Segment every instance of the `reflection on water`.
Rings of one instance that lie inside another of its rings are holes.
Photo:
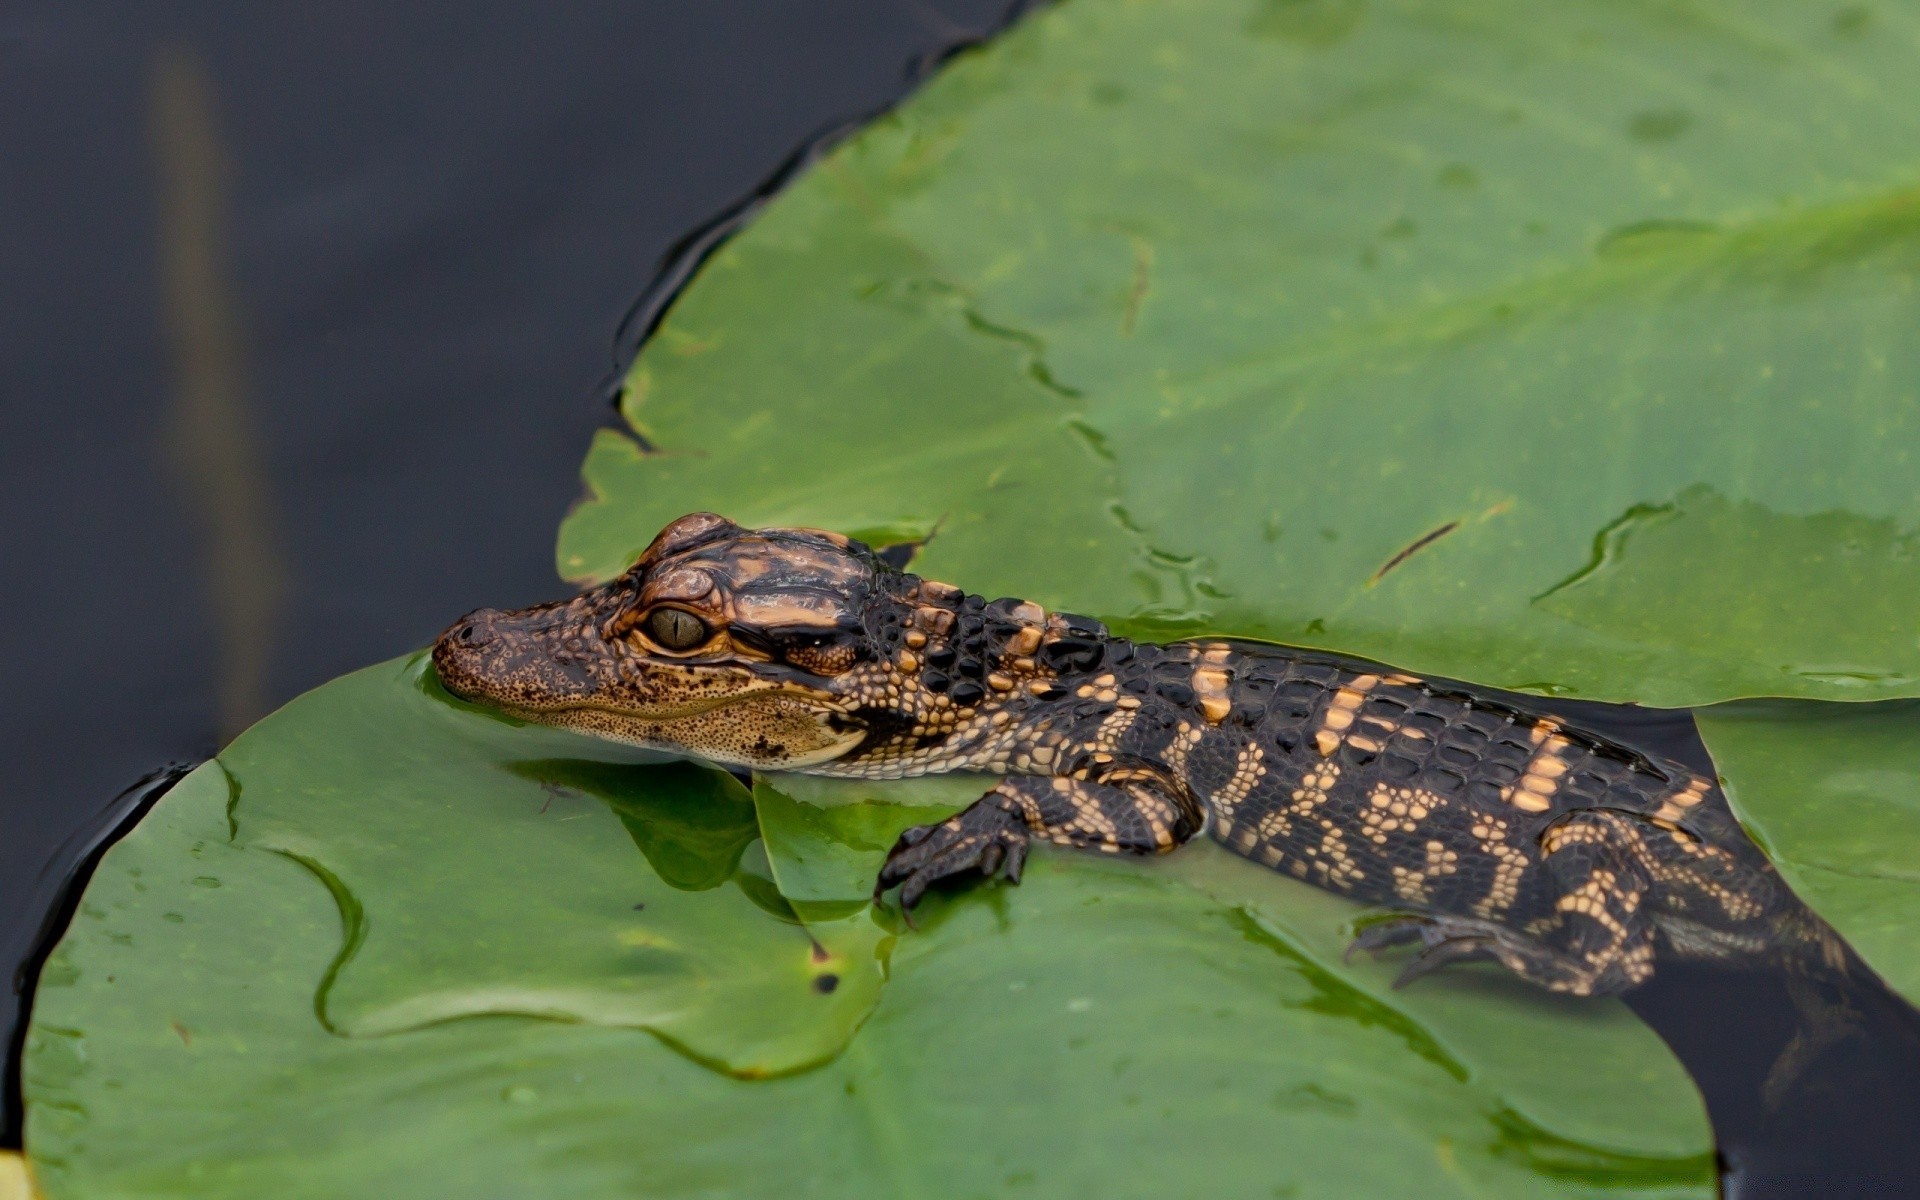
[[[169,442],[170,458],[199,523],[205,598],[213,610],[218,640],[218,722],[221,741],[230,740],[268,710],[267,674],[288,575],[263,456],[250,410],[240,304],[232,280],[227,193],[228,163],[216,121],[211,81],[198,56],[182,46],[163,48],[154,64],[151,135],[159,170],[161,274],[165,288],[163,311],[172,347],[176,378]]]
[[[1691,963],[1665,963],[1652,981],[1626,997],[1628,1004],[1664,1038],[1689,1069],[1707,1102],[1726,1170],[1725,1191],[1729,1200],[1832,1194],[1920,1195],[1920,1163],[1916,1163],[1911,1134],[1920,1120],[1920,1015],[1863,967],[1843,977],[1800,978],[1779,971],[1738,971]]]
[[[1804,961],[1796,972],[1761,966],[1745,968],[1663,959],[1651,981],[1623,997],[1679,1056],[1706,1100],[1723,1161],[1725,1195],[1731,1200],[1872,1191],[1884,1195],[1920,1195],[1920,1166],[1911,1148],[1911,1130],[1920,1127],[1920,1015],[1850,951],[1841,971]],[[1714,766],[1689,712],[1555,700],[1548,706],[1622,742],[1711,775]]]

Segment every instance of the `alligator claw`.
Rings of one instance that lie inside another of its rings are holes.
[[[1367,925],[1358,930],[1344,951],[1343,961],[1350,964],[1355,953],[1361,951],[1374,952],[1422,940],[1431,923],[1427,917],[1404,915],[1385,918]]]
[[[911,911],[933,884],[942,879],[974,872],[988,878],[998,875],[1018,884],[1029,847],[1028,833],[1020,819],[991,797],[940,824],[911,827],[901,834],[879,873],[874,894],[876,904],[887,889],[899,884],[898,905],[911,927]]]
[[[1346,948],[1343,960],[1350,962],[1356,950],[1372,952],[1417,942],[1421,948],[1405,965],[1392,986],[1398,990],[1434,970],[1452,963],[1498,958],[1491,948],[1492,938],[1481,930],[1454,919],[1424,915],[1403,915],[1384,919],[1361,928]]]
[[[1495,958],[1487,939],[1470,936],[1451,937],[1442,935],[1431,941],[1406,964],[1393,983],[1395,989],[1402,988],[1429,972],[1456,962],[1484,961]]]

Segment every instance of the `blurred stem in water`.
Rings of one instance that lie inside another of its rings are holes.
[[[247,405],[243,336],[229,262],[225,187],[229,165],[216,126],[211,84],[199,55],[177,44],[158,51],[152,76],[151,135],[157,164],[162,312],[175,363],[176,381],[168,434],[168,454],[202,530],[204,586],[214,616],[218,641],[218,723],[222,741],[228,740],[266,712],[266,673],[287,576],[261,452]]]

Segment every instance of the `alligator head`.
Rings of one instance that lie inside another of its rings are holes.
[[[851,714],[874,699],[874,681],[847,678],[875,657],[867,627],[873,608],[899,604],[885,589],[918,582],[893,572],[864,545],[834,533],[804,529],[748,530],[714,514],[699,513],[672,522],[621,577],[568,600],[515,611],[479,610],[456,621],[435,644],[432,661],[442,682],[452,693],[527,720],[719,762],[772,769],[795,769],[834,759],[860,742],[867,731]]]

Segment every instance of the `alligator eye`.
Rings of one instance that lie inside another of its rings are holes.
[[[648,618],[647,627],[650,637],[659,645],[669,650],[682,651],[693,649],[706,641],[709,635],[708,627],[698,618],[683,609],[664,607],[655,610]]]

